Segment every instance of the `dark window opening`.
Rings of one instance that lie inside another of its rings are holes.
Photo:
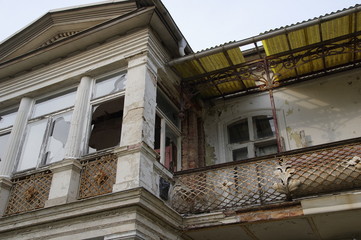
[[[119,145],[121,137],[121,133],[123,114],[124,101],[124,97],[109,101],[100,104],[94,107],[92,116],[91,125],[91,131],[89,141],[89,152],[92,152],[101,150]]]
[[[247,141],[249,140],[249,134],[248,123],[247,119],[243,119],[239,121],[229,126],[228,125],[229,139],[229,143],[237,143]]]

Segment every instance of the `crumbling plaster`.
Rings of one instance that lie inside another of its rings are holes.
[[[279,127],[285,150],[290,150],[332,142],[352,138],[361,137],[361,131],[360,127],[361,119],[361,70],[355,70],[347,73],[340,73],[280,88],[274,90],[274,97]],[[204,111],[204,122],[206,154],[206,164],[209,165],[231,161],[226,156],[226,125],[241,118],[260,113],[267,113],[271,116],[271,107],[269,95],[266,91],[229,100],[219,100],[212,104],[208,104]]]
[[[320,78],[278,89],[274,91],[275,101],[277,108],[282,109],[285,114],[286,130],[287,141],[289,144],[289,150],[303,147],[312,146],[361,136],[361,131],[360,127],[361,119],[361,70],[355,70],[345,73],[340,73]]]

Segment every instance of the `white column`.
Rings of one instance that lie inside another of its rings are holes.
[[[86,129],[88,125],[88,117],[90,109],[90,105],[91,91],[93,82],[92,78],[87,76],[83,76],[77,90],[75,104],[68,136],[65,148],[65,159],[73,158],[77,158],[81,156],[83,152],[84,142]]]
[[[49,195],[48,199],[45,204],[45,207],[48,207],[63,204],[77,200],[78,189],[80,178],[81,165],[78,160],[74,159],[66,159],[55,163],[49,167],[53,174]]]
[[[5,177],[10,178],[11,174],[14,169],[19,151],[20,151],[19,147],[26,128],[26,125],[34,103],[34,100],[26,97],[21,100],[19,108],[16,117],[9,139],[8,146],[4,159],[0,163],[0,177]]]
[[[153,149],[154,143],[153,144],[154,133],[155,113],[156,105],[156,75],[149,62],[149,58],[145,55],[140,55],[129,59],[128,64],[127,78],[125,94],[124,111],[122,128],[121,139],[121,146],[127,146],[137,144],[144,142]]]
[[[88,125],[88,117],[90,109],[90,104],[91,92],[93,81],[91,77],[83,76],[77,90],[75,103],[68,137],[65,149],[65,160],[52,164],[50,168],[53,174],[48,200],[45,202],[45,207],[53,206],[68,203],[76,200],[79,186],[81,166],[78,159],[83,153],[86,129]]]
[[[156,195],[157,190],[156,174],[153,170],[153,165],[156,160],[155,153],[152,149],[154,148],[154,133],[156,102],[156,90],[157,86],[156,79],[156,71],[147,55],[138,55],[128,60],[128,67],[124,106],[124,111],[122,128],[120,149],[127,149],[129,150],[118,155],[116,182],[113,188],[113,192],[139,187],[143,187]]]

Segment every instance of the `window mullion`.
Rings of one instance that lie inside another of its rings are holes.
[[[254,128],[255,126],[253,124],[252,117],[249,117],[247,118],[248,122],[248,126],[250,141],[247,145],[248,155],[249,158],[255,157],[255,145],[254,147],[255,137],[256,137],[255,134]]]
[[[46,164],[46,156],[48,145],[50,133],[53,126],[53,118],[51,115],[49,118],[48,116],[47,124],[45,132],[43,136],[43,139],[39,154],[38,163],[37,162],[37,167],[39,167]]]

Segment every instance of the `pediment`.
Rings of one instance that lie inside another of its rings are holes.
[[[52,11],[48,13],[27,27],[15,34],[0,45],[0,62],[4,62],[40,48],[46,47],[60,41],[71,37],[77,34],[100,24],[128,13],[137,9],[136,3],[133,1],[111,1],[113,2],[83,6]]]

